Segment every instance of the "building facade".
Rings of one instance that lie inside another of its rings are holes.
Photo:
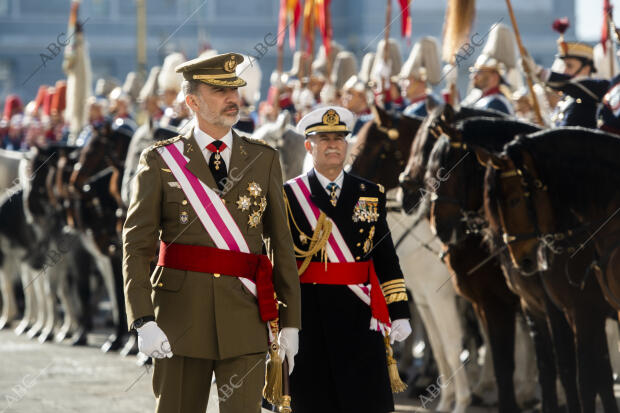
[[[266,97],[269,75],[276,66],[276,46],[265,45],[265,39],[270,40],[277,33],[278,0],[147,0],[147,55],[149,67],[161,63],[165,55],[173,51],[181,51],[189,58],[196,57],[200,50],[209,45],[221,52],[234,51],[260,56],[259,49],[264,53],[259,62],[263,73],[262,96]],[[33,99],[40,84],[53,84],[64,77],[62,70],[62,53],[58,53],[58,44],[66,35],[70,0],[0,0],[0,96],[3,100],[8,93],[16,93],[26,100]],[[113,77],[122,82],[127,72],[136,70],[136,0],[83,0],[80,9],[80,20],[85,22],[84,29],[89,48],[93,73],[93,81],[100,77]],[[365,52],[375,50],[378,42],[383,36],[386,2],[379,0],[333,0],[331,8],[334,39],[361,58]],[[551,30],[551,23],[555,17],[567,16],[574,22],[574,0],[520,0],[513,2],[524,43],[536,60],[546,65],[550,65],[556,50],[557,34]],[[411,5],[413,41],[423,35],[441,36],[446,1],[430,0],[414,0]],[[474,33],[486,33],[493,24],[500,21],[511,25],[504,1],[478,0]],[[392,37],[400,39],[403,58],[407,56],[411,47],[406,40],[400,38],[400,19],[396,18],[400,11],[397,2],[393,1],[392,14],[395,19],[391,27]],[[285,47],[285,71],[290,67],[292,51]],[[476,51],[461,64],[472,64],[480,50]],[[461,83],[466,83],[467,69],[460,67]],[[574,29],[570,28],[567,38],[574,38]]]

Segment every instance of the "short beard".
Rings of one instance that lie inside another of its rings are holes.
[[[204,101],[201,96],[197,96],[201,103],[200,111],[195,114],[201,117],[209,123],[218,126],[226,127],[231,128],[239,121],[240,117],[239,111],[234,118],[218,114],[210,110],[207,105]]]

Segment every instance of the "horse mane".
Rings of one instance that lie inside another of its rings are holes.
[[[427,116],[422,122],[412,143],[410,153],[421,153],[424,161],[419,164],[414,163],[415,158],[411,156],[406,167],[413,175],[417,175],[427,166],[430,159],[430,155],[436,143],[435,139],[425,139],[425,135],[428,135],[428,130],[432,123],[443,114],[446,109],[447,104],[440,104],[430,111]],[[462,107],[454,115],[454,120],[458,125],[465,124],[466,120],[477,119],[484,119],[488,122],[491,118],[499,121],[508,117],[503,113],[498,111],[472,108],[466,107]],[[479,124],[474,122],[471,127],[472,129],[471,136],[476,134],[473,130],[474,126]],[[498,129],[500,125],[498,122]]]
[[[398,186],[397,176],[404,168],[410,152],[411,144],[415,139],[417,132],[425,120],[421,117],[409,116],[398,113],[390,113],[377,108],[377,113],[379,117],[365,123],[358,132],[354,143],[349,149],[347,162],[351,167],[351,172],[377,183],[383,184],[387,190]],[[395,140],[389,136],[387,130],[395,130],[399,132]]]
[[[530,123],[508,118],[487,117],[485,116],[466,119],[457,123],[457,129],[461,132],[463,141],[472,145],[476,145],[495,152],[501,152],[505,144],[513,140],[516,135],[533,133],[541,130],[540,126]]]
[[[500,195],[497,188],[498,182],[498,170],[494,168],[491,164],[487,164],[484,182],[484,204],[485,216],[489,226],[489,230],[490,234],[485,238],[490,241],[494,242],[490,245],[493,250],[493,246],[497,246],[495,239],[500,236],[502,231],[499,222],[499,213],[496,201]]]
[[[463,142],[469,145],[475,145],[494,152],[501,152],[506,144],[514,139],[516,135],[525,134],[540,131],[540,127],[536,125],[529,123],[507,118],[475,117],[473,118],[464,120],[457,123],[457,130],[461,132]],[[428,159],[428,169],[431,169],[431,165],[439,163],[439,165],[446,167],[447,155],[450,148],[451,139],[442,136],[435,144]]]
[[[577,127],[569,127],[543,131],[521,137],[505,146],[505,152],[518,166],[523,164],[521,151],[525,150],[532,156],[541,180],[548,188],[552,202],[565,210],[571,209],[584,214],[594,205],[606,206],[618,198],[615,188],[620,187],[620,160],[617,155],[620,151],[620,138],[600,131]]]
[[[510,118],[507,114],[496,110],[488,109],[482,109],[467,107],[460,107],[458,111],[455,116],[455,120],[459,121],[464,119],[476,117],[481,117],[504,118]],[[439,108],[443,109],[443,104]]]

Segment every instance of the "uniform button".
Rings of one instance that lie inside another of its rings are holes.
[[[213,274],[215,278],[219,278],[220,276],[220,274],[219,273],[215,273]]]
[[[160,282],[156,285],[159,287],[163,287],[163,283],[161,282]]]
[[[360,256],[358,256],[354,258],[357,260],[360,260]]]
[[[359,241],[356,245],[357,247],[361,246],[361,244]]]
[[[576,103],[581,104],[582,102],[583,101],[579,98],[577,98],[576,101]]]
[[[361,233],[363,233],[364,229],[362,228],[358,231]]]
[[[182,205],[187,205],[188,201],[184,199],[182,202]]]

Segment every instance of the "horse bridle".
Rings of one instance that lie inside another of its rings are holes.
[[[533,199],[532,200],[534,191],[541,191],[548,192],[548,187],[540,179],[529,171],[526,164],[511,170],[500,172],[500,179],[505,179],[519,177],[521,180],[521,184],[524,189],[524,194],[528,216],[530,221],[534,227],[534,232],[512,234],[506,231],[505,221],[502,225],[503,232],[502,239],[506,245],[533,239],[537,239],[552,252],[557,255],[563,253],[563,247],[555,244],[573,236],[586,229],[590,225],[584,225],[559,232],[544,232],[540,229],[540,225]],[[497,211],[501,211],[500,207]]]
[[[466,234],[471,235],[480,234],[484,228],[485,221],[482,217],[482,210],[468,210],[465,206],[469,205],[469,192],[466,191],[464,201],[460,199],[440,195],[435,192],[431,193],[430,202],[433,203],[439,203],[441,202],[453,204],[458,206],[461,216],[461,221],[465,223],[466,227]],[[454,141],[449,134],[445,133],[441,127],[439,126],[442,135],[437,136],[435,132],[431,130],[433,135],[437,140],[443,136],[446,136],[449,142],[450,147],[458,149],[466,153],[471,153],[471,148],[464,142],[462,140]]]
[[[423,179],[413,178],[403,172],[399,177],[399,183],[402,188],[405,184],[409,184],[411,183],[415,185],[419,188],[425,188],[425,183]],[[435,131],[435,128],[441,128],[441,126],[432,124],[428,126],[428,132],[436,141],[441,137],[443,132],[439,133]],[[428,142],[424,142],[424,146],[426,146]]]

